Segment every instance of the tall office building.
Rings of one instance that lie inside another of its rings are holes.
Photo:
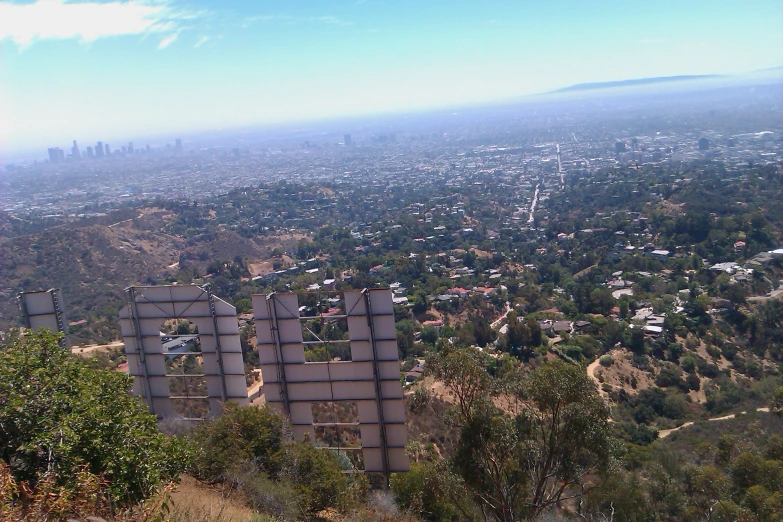
[[[182,152],[182,143],[181,139],[177,138],[175,142],[175,151],[178,152]]]
[[[634,137],[632,140],[632,149],[633,151],[637,151],[639,147],[638,146],[638,138]]]
[[[151,151],[151,149],[150,145],[147,144],[145,147],[146,152],[148,155]]]
[[[128,144],[128,153],[130,154],[134,154],[134,149],[133,144],[134,143],[130,142]]]
[[[73,159],[81,159],[81,154],[77,144],[76,140],[73,140],[73,145],[71,149],[71,154]]]
[[[56,164],[65,161],[65,156],[64,151],[58,147],[48,148],[48,155],[50,163]]]
[[[95,153],[96,157],[100,158],[104,156],[104,152],[103,143],[100,141],[98,141],[95,148]]]
[[[345,134],[344,137],[344,145],[347,146],[351,146],[352,144],[351,135],[349,134]]]
[[[87,157],[90,159],[94,158],[93,147],[89,146],[87,148]]]
[[[617,141],[615,145],[616,154],[617,153],[622,153],[626,151],[626,143],[623,141]]]
[[[106,156],[110,156],[110,149],[109,144],[104,144],[104,151]]]

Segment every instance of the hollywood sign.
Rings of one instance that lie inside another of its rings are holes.
[[[328,293],[331,297],[326,311],[320,293],[277,293],[252,295],[257,344],[266,403],[288,416],[296,438],[307,437],[318,445],[344,454],[359,471],[384,473],[409,471],[409,462],[405,450],[407,437],[392,297],[388,289],[367,289]],[[151,413],[161,418],[193,421],[221,415],[224,403],[249,404],[236,308],[213,295],[208,285],[132,286],[126,289],[127,304],[119,312],[121,332],[133,384],[132,392],[145,401]],[[20,308],[27,328],[46,328],[68,334],[60,290],[19,294]],[[162,333],[165,323],[171,328],[184,319],[188,324],[188,333]],[[321,360],[307,360],[307,354],[317,354]]]

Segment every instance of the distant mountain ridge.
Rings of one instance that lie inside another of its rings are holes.
[[[710,75],[685,75],[634,79],[604,82],[586,83],[575,84],[570,86],[552,91],[549,93],[558,93],[618,87],[624,87],[670,82],[723,78],[727,75],[709,74]]]

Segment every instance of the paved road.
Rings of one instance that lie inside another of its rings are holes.
[[[531,204],[530,211],[530,215],[528,221],[529,224],[532,224],[534,222],[534,218],[533,214],[538,201],[540,184],[536,186],[536,187],[533,200]]]
[[[564,185],[564,173],[562,167],[561,159],[560,146],[561,145],[557,144],[557,153],[558,173],[560,174],[561,178],[561,185],[565,186]]]
[[[494,329],[498,328],[511,310],[510,302],[508,300],[506,303],[506,309],[505,313],[496,320],[490,324],[490,328]]]

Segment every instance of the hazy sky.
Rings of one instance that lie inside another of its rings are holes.
[[[783,0],[654,0],[649,2],[584,0],[482,0],[460,1],[417,0],[205,1],[146,0],[69,2],[64,0],[0,1],[0,154],[32,147],[67,146],[73,138],[86,142],[190,131],[249,124],[414,109],[505,98],[552,89],[575,83],[682,74],[733,73],[783,65]]]

